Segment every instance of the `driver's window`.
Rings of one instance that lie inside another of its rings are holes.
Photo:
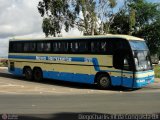
[[[131,70],[132,69],[132,65],[131,60],[129,55],[127,55],[124,57],[123,66],[123,70]]]
[[[129,70],[129,62],[127,57],[125,57],[124,60],[123,66],[124,64],[123,69],[125,70]]]

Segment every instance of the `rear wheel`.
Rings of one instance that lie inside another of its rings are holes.
[[[109,89],[111,87],[111,83],[110,78],[109,76],[105,74],[102,74],[98,76],[97,79],[97,83],[99,88],[102,89]]]
[[[43,74],[41,69],[39,68],[35,68],[33,72],[33,76],[35,81],[42,81],[43,77]]]
[[[32,80],[33,76],[32,73],[32,69],[28,67],[29,68],[25,68],[24,71],[25,78],[28,80]]]

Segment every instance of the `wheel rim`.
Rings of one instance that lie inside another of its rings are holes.
[[[34,73],[34,79],[37,81],[41,81],[43,76],[41,71],[39,70],[35,70]]]
[[[40,71],[36,71],[35,73],[35,77],[36,79],[40,79],[41,77],[41,72]]]
[[[104,87],[108,86],[109,82],[108,84],[108,78],[106,77],[102,77],[100,80],[100,84],[103,88]]]

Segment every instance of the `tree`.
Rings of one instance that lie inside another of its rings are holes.
[[[134,8],[135,12],[135,20],[136,18],[135,28],[133,34],[133,35],[144,38],[146,41],[150,49],[151,53],[152,54],[156,54],[158,51],[160,43],[160,31],[159,33],[160,25],[160,8],[159,10],[160,5],[155,3],[149,3],[144,0],[138,0],[138,2],[134,3],[132,7]]]
[[[63,27],[64,27],[66,32],[70,30],[70,28],[77,27],[79,30],[84,32],[84,36],[85,35],[103,34],[108,32],[110,28],[110,26],[113,20],[115,15],[114,14],[113,9],[116,5],[116,0],[98,0],[100,1],[94,0],[69,0],[71,1],[65,0],[43,0],[39,2],[38,6],[38,10],[41,15],[43,17],[43,21],[42,28],[46,36],[52,35],[50,36],[55,36],[58,34],[60,34]],[[107,29],[104,29],[104,24],[107,20],[108,22]]]
[[[122,10],[118,12],[114,19],[113,23],[111,24],[111,28],[110,32],[114,34],[128,34],[130,30],[129,25],[129,15],[126,15],[126,12],[123,8]]]
[[[69,29],[69,27],[74,27],[74,22],[76,18],[75,13],[73,10],[71,10],[72,5],[71,2],[67,2],[67,0],[42,0],[44,1],[40,1],[38,5],[38,10],[42,17],[44,18],[43,21],[42,27],[43,31],[45,34],[47,36],[52,35],[50,36],[55,36],[60,33],[61,33],[62,25],[66,26],[65,27],[65,30],[68,31]]]
[[[117,15],[114,20],[112,25],[111,26],[112,33],[126,34],[130,34],[139,37],[144,38],[146,41],[152,54],[158,53],[160,51],[158,51],[160,43],[160,34],[159,30],[160,20],[160,4],[154,3],[149,3],[144,0],[126,0],[122,10],[117,13]]]
[[[144,38],[146,41],[150,49],[152,55],[153,54],[159,54],[160,57],[160,46],[159,48],[160,44],[160,30],[159,32],[160,28],[160,19],[159,19],[154,22],[150,24],[145,26],[144,28],[140,30],[134,35],[139,36],[140,36]]]

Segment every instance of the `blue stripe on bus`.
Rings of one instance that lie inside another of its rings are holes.
[[[71,57],[71,60],[74,62],[85,62],[85,58],[79,57]]]
[[[14,55],[9,55],[8,58],[17,59],[25,59],[36,60],[36,56],[28,56]],[[82,57],[65,57],[68,58],[71,58],[71,61],[76,62],[85,62],[85,58]],[[66,58],[64,57],[60,56],[49,56],[50,57],[54,57],[57,58],[55,57],[59,58],[57,57],[62,58]],[[48,59],[49,61],[48,56],[47,56],[37,56],[40,57],[45,57],[47,61]]]
[[[35,60],[36,58],[36,56],[26,56],[14,55],[9,55],[8,58],[21,59],[26,59]]]

